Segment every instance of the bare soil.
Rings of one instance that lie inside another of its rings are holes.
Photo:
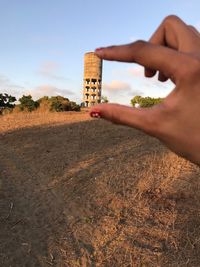
[[[175,266],[200,266],[200,172],[198,167],[177,156],[168,150],[155,139],[133,129],[109,123],[101,120],[90,119],[87,112],[76,113],[72,113],[18,114],[6,115],[0,118],[0,266],[5,267],[41,266],[72,267],[80,266],[85,267],[125,267],[138,266],[142,267]]]

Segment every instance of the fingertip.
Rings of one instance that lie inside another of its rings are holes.
[[[150,78],[154,76],[155,76],[156,72],[157,71],[147,68],[146,67],[144,73],[145,77]]]
[[[103,55],[104,48],[102,47],[98,48],[95,49],[95,53],[98,57],[102,57]]]
[[[168,80],[168,76],[167,78],[163,73],[159,72],[158,79],[160,82],[164,82]]]
[[[101,118],[101,113],[97,111],[90,111],[90,116],[93,118]]]

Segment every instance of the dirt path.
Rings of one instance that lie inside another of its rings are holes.
[[[74,258],[80,257],[81,253],[80,245],[73,236],[67,220],[66,211],[66,201],[62,195],[57,191],[53,189],[52,184],[60,183],[59,178],[62,180],[63,169],[67,169],[70,177],[95,161],[94,156],[90,157],[90,154],[98,153],[98,150],[103,151],[110,146],[107,139],[111,128],[99,125],[95,129],[92,137],[91,132],[87,130],[87,123],[82,122],[82,125],[74,124],[71,126],[63,126],[42,128],[24,129],[9,133],[1,137],[0,149],[1,149],[0,163],[1,169],[1,191],[0,200],[1,220],[0,218],[1,230],[0,234],[1,242],[1,264],[4,266],[46,266],[53,264],[56,259],[57,264],[62,261],[56,250],[55,245],[56,241],[65,238],[67,232],[68,244],[75,254]],[[121,133],[112,132],[114,139],[109,143],[118,144]],[[107,143],[103,143],[99,140],[101,134],[105,135],[103,138]],[[80,139],[80,132],[85,135],[84,139]],[[91,142],[97,138],[96,147]],[[76,214],[76,210],[72,210],[71,215]],[[49,251],[52,242],[54,249]],[[91,126],[96,126],[93,121]],[[64,193],[68,193],[66,187]],[[63,178],[66,182],[67,177]],[[91,144],[87,145],[90,140]],[[84,151],[87,147],[88,151]],[[64,139],[63,143],[60,141]]]
[[[168,151],[155,140],[135,130],[110,124],[105,122],[92,120],[74,123],[39,126],[12,131],[0,136],[0,266],[10,267],[35,266],[59,266],[63,267],[86,266],[110,266],[169,266],[183,266],[187,261],[193,264],[187,266],[198,266],[200,260],[198,255],[200,235],[199,226],[200,221],[199,210],[199,200],[200,184],[198,178],[200,170]]]
[[[57,235],[60,229],[56,230],[55,226],[62,220],[66,225],[63,213],[63,203],[60,201],[59,196],[55,196],[51,191],[45,188],[45,183],[47,178],[39,169],[38,171],[32,166],[27,164],[11,149],[7,146],[1,144],[1,152],[3,156],[3,160],[1,157],[1,167],[3,167],[3,176],[1,187],[3,190],[3,194],[1,200],[1,210],[3,214],[1,212],[1,248],[4,253],[1,256],[1,266],[28,266],[40,266],[41,261],[42,262],[48,261],[48,257],[47,244],[52,235]]]

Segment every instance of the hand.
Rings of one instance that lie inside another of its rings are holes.
[[[96,49],[95,53],[102,59],[119,61],[124,62],[135,62],[145,67],[145,77],[152,77],[159,71],[158,79],[163,82],[170,78],[176,86],[162,103],[151,108],[134,108],[116,104],[100,104],[91,108],[91,113],[97,112],[103,118],[112,122],[125,125],[139,129],[151,135],[156,137],[174,152],[184,157],[197,164],[200,164],[200,34],[194,27],[187,25],[179,18],[175,16],[167,16],[148,42],[140,41],[125,45]]]

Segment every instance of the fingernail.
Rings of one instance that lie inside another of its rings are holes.
[[[95,49],[95,53],[99,55],[102,53],[104,48],[102,47]]]
[[[101,118],[100,112],[96,112],[94,111],[90,113],[90,116],[94,118]]]
[[[103,47],[98,47],[100,48],[96,48],[95,51],[99,51],[103,49]]]

